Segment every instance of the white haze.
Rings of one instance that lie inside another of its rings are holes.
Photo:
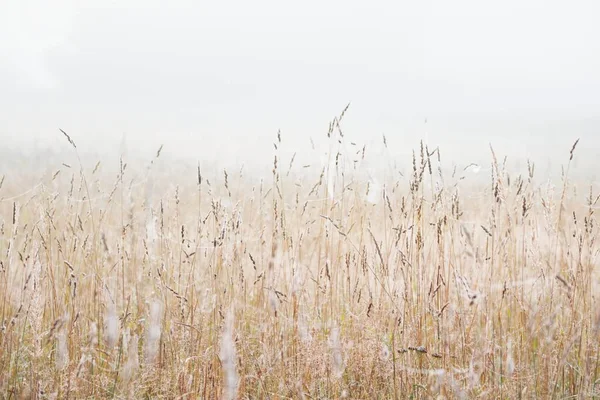
[[[287,2],[270,0],[206,2],[190,1],[47,1],[5,0],[0,4],[0,137],[4,151],[68,147],[58,128],[70,133],[82,151],[113,155],[120,151],[123,136],[129,153],[151,155],[162,142],[168,155],[208,163],[271,163],[276,132],[281,129],[285,154],[299,151],[301,162],[311,159],[310,137],[317,144],[316,159],[323,154],[328,122],[351,102],[344,124],[347,140],[381,150],[382,135],[386,134],[390,156],[407,158],[421,138],[433,147],[440,145],[446,157],[464,163],[489,161],[489,142],[501,153],[520,160],[529,157],[543,164],[566,161],[572,141],[581,136],[576,160],[580,169],[592,172],[598,164],[600,117],[600,4],[596,1],[507,0],[500,2],[469,0],[441,1],[319,1]]]

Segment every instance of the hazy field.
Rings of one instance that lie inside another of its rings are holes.
[[[596,218],[600,192],[586,177],[569,180],[570,167],[586,143],[563,149],[554,180],[538,178],[535,166],[523,162],[520,175],[505,168],[503,155],[490,150],[487,165],[457,167],[444,157],[444,149],[418,146],[402,171],[391,159],[379,159],[382,172],[365,163],[371,149],[346,141],[335,120],[329,133],[329,157],[320,165],[307,166],[278,152],[284,138],[275,138],[271,157],[263,163],[273,171],[262,179],[242,168],[219,170],[180,166],[156,153],[148,163],[77,158],[76,138],[57,138],[70,146],[70,158],[12,163],[5,157],[0,174],[0,386],[3,398],[367,398],[559,398],[600,396],[599,299],[599,230]]]

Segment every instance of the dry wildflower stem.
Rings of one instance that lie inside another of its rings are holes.
[[[392,170],[380,184],[364,177],[365,147],[345,148],[341,116],[333,121],[327,134],[331,143],[329,164],[318,168],[320,175],[311,181],[304,165],[294,170],[294,161],[275,156],[272,180],[253,186],[251,179],[222,170],[211,176],[197,166],[186,175],[158,162],[162,146],[144,173],[120,161],[115,179],[96,162],[76,173],[60,161],[62,174],[52,173],[41,182],[31,181],[13,171],[1,171],[0,206],[0,391],[9,398],[399,398],[439,396],[450,398],[540,398],[552,396],[597,396],[600,316],[596,295],[598,288],[598,227],[595,212],[600,197],[592,187],[587,197],[577,195],[567,173],[559,191],[536,181],[531,163],[525,176],[512,176],[492,152],[492,184],[472,184],[466,191],[464,177],[444,173],[439,149],[415,151],[409,175]],[[286,145],[279,132],[275,148]],[[22,196],[18,187],[36,187]],[[570,163],[576,146],[564,156]],[[73,138],[63,132],[74,151]]]

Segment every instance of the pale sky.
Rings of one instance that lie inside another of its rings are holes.
[[[566,153],[574,139],[582,136],[585,157],[592,163],[600,152],[600,2],[592,0],[555,1],[551,0],[357,1],[171,1],[81,1],[3,0],[0,6],[0,138],[8,148],[36,145],[64,146],[58,127],[70,132],[82,148],[114,152],[125,133],[129,150],[152,151],[162,142],[168,151],[186,158],[271,161],[272,143],[280,128],[289,152],[309,150],[310,136],[318,143],[325,135],[329,120],[352,102],[344,126],[350,139],[362,143],[379,143],[385,133],[393,154],[404,155],[424,136],[433,146],[441,144],[454,158],[488,156],[489,141],[509,155],[540,157]]]

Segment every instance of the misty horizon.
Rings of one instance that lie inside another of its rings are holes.
[[[269,165],[277,131],[284,137],[283,154],[297,153],[312,161],[329,148],[325,136],[329,122],[350,102],[343,126],[348,141],[378,149],[384,134],[389,142],[388,152],[393,159],[406,160],[423,139],[431,148],[440,147],[448,160],[456,163],[489,162],[489,145],[516,161],[530,159],[541,165],[561,163],[574,140],[582,138],[576,161],[586,171],[593,171],[599,151],[600,107],[600,44],[595,39],[600,33],[594,19],[599,7],[594,1],[559,2],[511,1],[491,6],[465,0],[449,4],[438,2],[411,4],[340,2],[284,5],[268,0],[252,4],[233,2],[204,6],[184,1],[171,4],[132,1],[111,5],[101,2],[8,2],[3,5],[0,73],[3,148],[13,152],[65,148],[58,128],[74,135],[82,153],[116,157],[124,136],[130,156],[148,157],[162,143],[166,153],[177,159],[230,166],[238,164]]]

